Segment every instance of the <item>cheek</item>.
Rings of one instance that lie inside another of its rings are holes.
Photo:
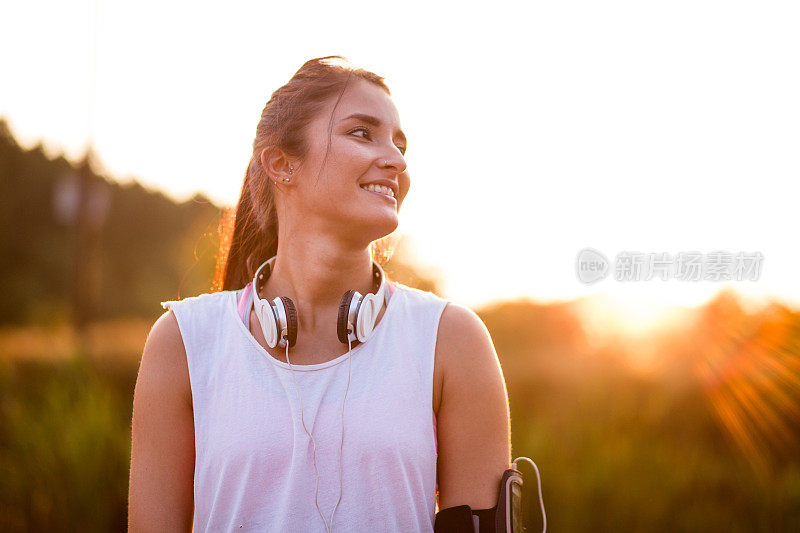
[[[361,162],[370,161],[374,156],[374,152],[370,150],[370,145],[365,142],[360,142],[354,138],[349,138],[345,137],[335,137],[332,139],[329,159],[340,159],[346,162]]]
[[[345,140],[332,142],[331,149],[328,155],[323,172],[333,182],[341,183],[346,182],[352,183],[360,179],[364,174],[368,172],[373,161],[373,156],[365,147],[356,142],[347,142]]]

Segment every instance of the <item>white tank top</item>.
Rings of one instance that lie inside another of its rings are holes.
[[[315,504],[315,481],[311,442],[301,424],[297,393],[288,364],[273,357],[258,344],[237,313],[237,291],[223,291],[161,303],[175,314],[186,349],[192,397],[195,434],[194,500],[194,531],[326,531]],[[333,532],[383,531],[392,532],[432,531],[435,515],[437,450],[432,407],[434,355],[440,315],[448,301],[431,293],[394,283],[395,289],[382,318],[368,340],[351,350],[351,381],[345,404],[341,500],[334,515]],[[318,505],[328,521],[339,494],[339,460],[342,403],[347,383],[347,352],[327,362],[313,365],[292,365],[302,397],[303,418],[316,443],[316,461],[319,474]]]

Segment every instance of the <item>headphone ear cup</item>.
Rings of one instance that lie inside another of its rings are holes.
[[[289,347],[293,347],[296,342],[298,330],[298,318],[296,309],[291,299],[287,297],[279,296],[280,299],[283,304],[286,314],[287,325],[286,323],[288,341]]]
[[[339,340],[344,344],[348,344],[348,335],[349,335],[347,327],[349,314],[350,305],[353,297],[356,291],[354,290],[348,290],[343,296],[339,308],[337,320],[337,335]]]
[[[278,343],[278,322],[273,309],[269,302],[258,299],[255,305],[256,317],[262,329],[266,341],[269,347],[274,348]]]
[[[379,308],[377,304],[377,299],[371,292],[363,297],[359,307],[356,323],[356,333],[357,337],[360,342],[365,342],[371,334],[374,328],[375,319]]]

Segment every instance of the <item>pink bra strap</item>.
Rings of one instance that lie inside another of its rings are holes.
[[[252,281],[245,288],[240,298],[238,308],[238,312],[240,317],[244,322],[244,317],[246,310],[247,312],[246,305],[247,301],[250,290],[252,290]]]

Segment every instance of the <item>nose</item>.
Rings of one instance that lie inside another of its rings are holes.
[[[378,161],[380,167],[392,170],[399,174],[406,171],[407,165],[404,158],[398,149],[394,149],[394,153],[381,156]]]

